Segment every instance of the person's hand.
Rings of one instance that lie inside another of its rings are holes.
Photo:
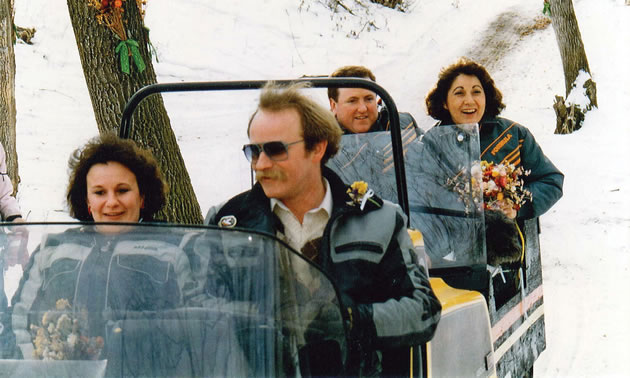
[[[343,326],[343,319],[338,306],[333,302],[321,304],[315,308],[310,310],[315,312],[313,319],[306,327],[305,336],[306,342],[310,343],[323,340],[343,338],[345,334]]]
[[[354,344],[360,345],[362,349],[369,347],[376,336],[376,331],[372,319],[372,314],[371,305],[355,303],[348,295],[342,294],[342,308],[347,316],[347,325],[349,341]]]
[[[500,208],[503,213],[510,219],[515,219],[517,214],[517,212],[514,208],[512,204],[507,201],[502,201],[500,205]]]
[[[519,238],[518,229],[515,221],[507,217],[502,211],[486,210],[484,215],[485,221],[485,232],[486,240],[487,260],[489,265],[496,266],[502,264],[517,262],[520,258],[522,250],[521,242]]]

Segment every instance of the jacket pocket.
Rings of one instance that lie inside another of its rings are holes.
[[[348,253],[354,251],[365,251],[380,254],[384,253],[382,246],[377,243],[369,242],[350,242],[352,243],[347,243],[336,247],[335,250],[337,254]]]
[[[170,262],[162,261],[152,257],[144,255],[119,255],[116,259],[116,264],[122,269],[134,272],[144,277],[157,284],[165,284],[169,279],[169,272],[173,271]]]
[[[108,280],[108,293],[107,302],[110,307],[114,309],[128,311],[153,311],[176,307],[181,301],[181,292],[177,285],[177,281],[172,264],[148,255],[120,255],[115,258]]]
[[[381,244],[374,242],[367,242],[353,242],[347,243],[334,247],[333,261],[337,263],[352,260],[362,260],[377,264],[381,261],[385,251]]]
[[[64,258],[53,262],[50,267],[46,268],[43,272],[43,283],[42,290],[46,290],[54,282],[61,282],[62,284],[70,278],[73,283],[76,279],[76,276],[81,262],[78,260]]]

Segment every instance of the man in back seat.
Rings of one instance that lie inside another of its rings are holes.
[[[379,111],[380,99],[378,99],[375,93],[367,89],[359,88],[328,88],[328,96],[331,110],[345,134],[385,131],[390,130],[390,123],[388,111],[385,107]],[[330,77],[348,77],[368,79],[375,82],[375,76],[369,69],[363,66],[344,66],[332,73]],[[399,118],[401,130],[414,130],[417,136],[423,135],[423,131],[418,127],[414,118],[408,113],[399,113]]]

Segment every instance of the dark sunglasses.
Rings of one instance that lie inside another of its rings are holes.
[[[273,161],[283,161],[288,159],[288,147],[290,146],[304,141],[304,139],[290,143],[286,143],[279,141],[274,141],[258,144],[248,144],[243,146],[243,151],[246,157],[249,162],[257,161],[262,151]]]

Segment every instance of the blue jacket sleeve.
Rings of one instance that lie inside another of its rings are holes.
[[[529,190],[532,194],[532,200],[525,203],[518,213],[518,218],[525,219],[535,218],[543,214],[547,211],[562,197],[564,176],[544,154],[542,150],[529,130],[524,127],[519,127],[519,142],[522,143],[521,152],[521,164],[526,171],[530,171],[529,176],[524,176],[525,188]]]

